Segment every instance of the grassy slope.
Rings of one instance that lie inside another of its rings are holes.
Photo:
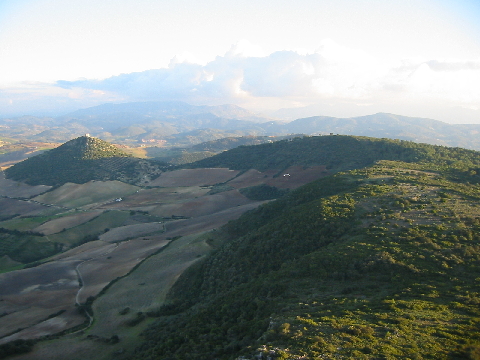
[[[277,358],[349,358],[382,359],[405,358],[418,359],[479,358],[480,346],[480,243],[480,178],[477,174],[480,158],[479,152],[360,138],[324,137],[330,139],[337,138],[351,165],[361,159],[352,149],[344,148],[345,141],[357,142],[367,156],[380,157],[389,154],[411,161],[421,160],[422,164],[393,161],[384,161],[363,169],[342,173],[311,183],[228,224],[224,229],[228,235],[227,244],[202,262],[191,268],[179,279],[169,297],[171,305],[163,307],[156,323],[145,332],[145,341],[133,359],[213,359],[233,359],[241,355],[251,358],[260,351],[276,353]],[[312,145],[309,137],[304,145],[297,139],[296,149]],[[258,161],[265,164],[270,160],[266,150]],[[246,148],[238,150],[245,155]]]

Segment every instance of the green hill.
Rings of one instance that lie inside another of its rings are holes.
[[[145,168],[147,161],[134,158],[108,142],[89,136],[82,136],[67,142],[61,146],[25,160],[5,170],[6,177],[33,185],[61,185],[67,182],[84,183],[93,180],[121,180],[133,183],[139,176],[140,168]]]
[[[408,141],[351,136],[331,135],[333,136],[306,136],[253,146],[242,146],[196,162],[186,166],[193,167],[227,167],[231,169],[244,170],[253,168],[262,171],[268,169],[275,169],[282,170],[294,165],[312,166],[319,165],[325,165],[334,172],[359,168],[370,165],[379,160],[398,160],[406,162],[428,162],[440,165],[446,165],[461,160],[463,164],[478,162],[478,151],[416,143]]]
[[[253,168],[282,167],[300,160],[305,165],[328,164],[334,169],[350,169],[308,184],[233,221],[209,236],[223,239],[224,245],[205,259],[188,269],[175,284],[169,295],[169,304],[150,314],[158,319],[143,333],[144,340],[131,359],[264,359],[400,359],[480,359],[480,152],[387,140],[331,136],[239,148],[197,163],[243,168],[248,160]]]

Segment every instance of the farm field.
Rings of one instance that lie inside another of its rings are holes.
[[[57,208],[48,206],[44,204],[40,204],[29,200],[23,200],[8,198],[0,198],[0,219],[8,219],[17,216],[45,216],[54,214],[60,212]]]
[[[251,203],[253,201],[240,194],[238,190],[233,190],[208,196],[204,196],[187,201],[174,203],[172,204],[160,205],[151,210],[150,213],[160,216],[167,217],[174,215],[176,216],[195,217],[211,214],[233,207]]]
[[[282,189],[287,188],[294,189],[313,181],[321,177],[328,175],[328,172],[325,166],[314,166],[306,168],[299,166],[291,166],[285,170],[278,176],[267,181],[266,182],[267,185],[274,186]]]
[[[41,323],[48,319],[51,315],[63,310],[72,310],[78,288],[78,281],[75,267],[79,262],[73,259],[63,261],[47,263],[37,267],[0,274],[0,313],[8,315],[2,317],[0,329],[0,344],[19,338],[37,337],[43,333],[31,332],[31,327]],[[81,315],[71,311],[68,311],[57,316],[63,324],[73,326],[81,323],[85,320]],[[26,329],[9,336],[8,335],[18,329]],[[64,328],[57,327],[54,332],[62,331]]]
[[[99,239],[106,242],[115,242],[127,240],[127,239],[142,236],[164,230],[164,224],[154,222],[154,223],[133,224],[114,228],[103,234],[99,236]]]
[[[111,286],[106,293],[95,302],[93,309],[97,321],[89,333],[109,338],[113,335],[112,330],[122,326],[139,312],[145,312],[155,310],[163,304],[166,294],[183,270],[212,249],[199,234],[194,234],[172,241],[163,241],[168,245],[159,253],[149,258],[127,277],[123,278]],[[128,307],[128,313],[123,315],[118,313]]]
[[[59,232],[73,227],[78,226],[95,218],[103,212],[96,210],[98,211],[84,212],[77,213],[73,215],[69,215],[65,216],[42,223],[41,225],[32,230],[41,233],[45,235],[51,235]]]
[[[0,274],[0,314],[5,313],[0,324],[0,343],[22,338],[33,339],[60,332],[84,323],[86,319],[77,309],[76,303],[82,304],[93,298],[93,324],[81,334],[70,335],[52,343],[45,341],[36,345],[36,351],[44,352],[45,356],[35,352],[18,357],[18,359],[64,359],[67,353],[69,359],[84,359],[87,353],[107,346],[112,352],[128,346],[128,340],[117,346],[96,341],[86,340],[85,335],[91,335],[95,338],[108,338],[114,335],[110,328],[117,327],[119,336],[134,337],[149,320],[134,327],[127,325],[141,312],[153,311],[162,304],[168,290],[185,269],[213,249],[206,240],[213,236],[211,231],[266,202],[251,200],[240,193],[239,189],[256,185],[267,184],[281,188],[295,188],[315,177],[325,176],[323,167],[304,169],[299,167],[287,169],[279,175],[278,171],[262,172],[251,170],[237,177],[240,172],[227,169],[200,169],[180,170],[164,173],[143,188],[116,181],[92,181],[81,185],[69,183],[53,190],[48,187],[31,187],[0,180],[0,186],[23,188],[22,193],[37,197],[30,200],[0,198],[0,216],[5,219],[0,226],[17,231],[34,231],[43,235],[42,241],[62,244],[62,252],[40,262],[33,267]],[[18,268],[21,264],[6,257],[1,260],[3,268],[10,266]],[[290,177],[280,176],[289,171]]]
[[[97,207],[101,209],[134,209],[148,211],[152,209],[157,205],[162,204],[169,204],[187,200],[205,195],[210,191],[210,187],[191,186],[186,187],[171,187],[163,188],[141,189],[137,193],[124,197],[121,202],[113,202]]]
[[[104,354],[105,359],[110,359],[113,353],[117,359],[121,355],[128,355],[136,345],[135,339],[138,335],[152,319],[147,318],[135,326],[129,325],[136,317],[139,312],[144,313],[157,309],[163,304],[166,294],[177,278],[183,271],[213,249],[207,242],[214,237],[213,233],[208,232],[185,236],[173,241],[164,240],[163,244],[167,245],[159,253],[148,258],[138,267],[127,276],[120,279],[111,285],[105,293],[94,302],[93,309],[95,316],[95,322],[86,332],[86,336],[66,337],[54,342],[42,342],[37,345],[33,352],[17,357],[18,359],[31,360],[43,358],[54,360],[60,360],[66,357],[73,360],[82,360],[94,353],[99,354]],[[120,339],[119,344],[109,344],[95,339],[108,339],[116,334]]]
[[[8,179],[6,179],[3,171],[0,171],[0,196],[3,196],[15,198],[29,198],[38,195],[47,191],[52,187],[45,185],[32,186],[19,182]]]
[[[268,170],[263,172],[253,169],[249,170],[235,178],[229,180],[226,184],[235,188],[242,188],[264,184],[284,189],[294,189],[321,177],[328,175],[327,169],[323,166],[314,166],[306,168],[299,166],[292,166],[281,172],[274,170]]]
[[[57,189],[34,198],[34,200],[43,203],[54,204],[72,208],[101,203],[114,200],[123,196],[129,195],[140,189],[135,186],[123,183],[119,181],[90,181],[90,182],[83,184],[66,183]]]
[[[113,247],[111,247],[100,256],[95,257],[91,260],[87,260],[76,268],[81,275],[83,282],[83,288],[79,291],[77,301],[83,304],[89,296],[95,296],[109,283],[113,280],[126,274],[136,265],[144,259],[160,248],[167,244],[163,241],[141,240],[132,240],[118,244]]]
[[[207,186],[225,182],[235,177],[240,171],[232,170],[225,168],[208,168],[206,169],[185,169],[162,173],[159,177],[151,181],[148,185],[153,186],[169,187],[176,186]]]
[[[85,222],[77,226],[55,234],[49,235],[48,237],[50,241],[62,243],[71,246],[80,245],[78,244],[86,239],[91,240],[95,238],[100,234],[104,234],[105,230],[124,225],[124,223],[129,216],[129,212],[115,211],[106,211],[87,222]]]
[[[84,321],[75,310],[75,300],[82,304],[90,296],[95,296],[113,280],[128,273],[134,266],[166,244],[168,238],[197,234],[218,227],[235,218],[245,211],[257,206],[262,202],[258,202],[236,207],[215,214],[189,219],[169,222],[166,230],[163,234],[114,244],[101,241],[90,242],[52,258],[51,262],[29,269],[20,270],[0,275],[0,288],[9,290],[0,294],[3,300],[0,311],[10,314],[2,318],[3,336],[7,335],[13,324],[19,324],[26,329],[0,341],[5,342],[24,337],[33,338],[47,334],[49,328],[54,329],[53,333],[65,330],[62,325],[68,327]],[[53,320],[46,323],[41,321],[61,309],[66,311],[57,319],[56,327],[50,326]],[[202,255],[202,251],[195,250],[195,256],[184,254],[190,261]],[[77,270],[84,286],[80,290]],[[41,297],[41,305],[36,305]],[[171,261],[183,261],[179,258]]]

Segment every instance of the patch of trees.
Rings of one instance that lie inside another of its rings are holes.
[[[3,228],[0,228],[0,256],[8,255],[11,259],[25,264],[32,263],[55,254],[62,250],[62,244],[55,242],[45,241],[43,234],[27,231],[12,230]]]
[[[21,354],[29,352],[33,349],[35,342],[34,340],[24,340],[20,339],[4,344],[0,345],[0,359],[4,359],[10,356],[15,355]]]

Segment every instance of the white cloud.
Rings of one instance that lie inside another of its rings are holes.
[[[326,40],[313,52],[279,51],[265,55],[260,48],[245,41],[238,42],[223,56],[219,56],[205,64],[200,64],[188,53],[176,56],[170,63],[169,67],[120,75],[101,80],[60,81],[53,86],[30,86],[29,90],[39,100],[43,94],[49,98],[69,99],[77,104],[91,104],[109,101],[181,100],[187,102],[209,104],[234,103],[245,106],[274,107],[304,106],[321,103],[337,104],[337,108],[362,106],[373,111],[396,111],[403,106],[407,110],[409,106],[417,108],[424,101],[426,108],[453,106],[472,109],[480,109],[480,60],[405,59],[392,62],[377,58],[361,50],[344,47],[331,40]],[[11,98],[12,89],[3,98]]]
[[[480,62],[409,59],[391,63],[373,57],[361,50],[347,48],[337,44],[331,40],[324,40],[315,52],[300,54],[294,51],[280,51],[261,56],[261,49],[245,41],[238,42],[223,56],[218,56],[212,61],[204,65],[197,64],[188,60],[188,55],[175,57],[167,68],[120,75],[99,81],[89,81],[59,82],[58,85],[65,88],[80,88],[107,91],[135,100],[151,100],[172,99],[196,102],[210,100],[225,102],[236,102],[248,99],[277,98],[288,103],[292,102],[310,104],[325,98],[373,102],[377,99],[420,98],[455,101],[463,104],[478,101],[480,89]]]
[[[225,55],[227,57],[233,57],[237,56],[244,57],[262,57],[268,55],[260,46],[253,44],[246,39],[242,39],[233,45],[230,49]]]

